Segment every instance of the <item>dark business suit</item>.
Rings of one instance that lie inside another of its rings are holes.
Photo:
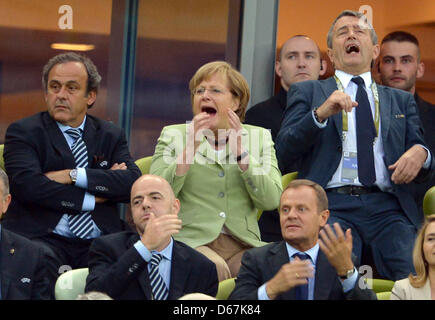
[[[279,131],[284,111],[286,107],[286,100],[287,92],[282,87],[279,92],[274,96],[249,108],[246,114],[244,123],[262,127],[271,130],[272,140],[275,141]]]
[[[332,77],[325,80],[303,82],[292,85],[288,95],[287,107],[280,132],[277,138],[276,149],[279,163],[291,162],[295,158],[303,156],[302,164],[297,177],[313,180],[325,188],[338,168],[342,154],[342,113],[330,116],[326,128],[320,128],[315,124],[311,110],[323,104],[328,97],[337,89],[335,79]],[[411,94],[403,91],[378,85],[381,128],[380,137],[382,138],[384,153],[384,163],[386,167],[394,163],[411,147],[416,144],[425,145],[420,121],[416,111],[416,104]],[[349,204],[349,200],[367,199],[374,203],[374,208],[366,208],[367,212],[395,212],[400,211],[401,216],[406,215],[407,219],[404,228],[411,233],[410,239],[406,239],[412,249],[413,238],[416,230],[422,222],[423,217],[419,212],[406,184],[394,184],[391,180],[392,170],[388,170],[389,178],[393,188],[390,192],[372,193],[359,197],[328,193],[331,215],[329,222],[333,222],[336,215],[335,210],[348,211],[347,218],[352,219],[353,210]],[[403,262],[400,266],[401,271],[393,275],[383,276],[395,278],[405,277],[411,270],[406,269],[413,264],[409,251],[408,263]],[[422,169],[414,181],[422,182],[430,176],[430,170]],[[393,256],[395,251],[382,248],[383,252],[388,251]],[[405,239],[402,235],[397,235],[398,240]],[[387,246],[394,241],[391,237]],[[354,237],[354,251],[357,246]],[[354,252],[356,256],[360,256],[360,252]],[[391,227],[391,233],[396,232]],[[431,162],[432,169],[435,161]]]
[[[38,237],[51,233],[64,213],[73,214],[81,212],[84,196],[86,191],[96,196],[108,199],[104,204],[95,204],[95,209],[92,213],[92,218],[103,234],[121,231],[124,227],[117,210],[117,202],[129,202],[131,185],[141,174],[130,155],[124,133],[121,129],[106,121],[87,115],[83,136],[88,152],[89,165],[86,169],[88,184],[87,191],[72,185],[65,185],[50,180],[43,174],[50,171],[75,168],[74,158],[66,140],[56,122],[51,118],[47,112],[42,112],[14,123],[9,126],[6,133],[4,154],[5,166],[11,185],[12,201],[7,214],[4,219],[4,225],[9,229],[30,238]],[[113,164],[125,162],[128,170],[109,170]]]
[[[1,262],[0,270],[1,300],[31,300],[49,299],[53,298],[49,283],[49,274],[48,269],[54,267],[52,258],[44,248],[33,243],[29,240],[23,237],[9,231],[2,227],[1,232],[0,250]]]
[[[258,288],[271,279],[276,275],[282,266],[290,261],[287,249],[284,241],[280,241],[246,251],[242,260],[242,265],[236,281],[236,285],[229,299],[237,299],[258,300]],[[353,289],[346,293],[343,292],[343,288],[335,269],[330,264],[323,252],[319,250],[316,264],[314,292],[314,300],[336,300],[349,299],[362,300],[377,299],[372,290],[361,289],[358,284],[359,279]],[[288,291],[276,297],[276,300],[295,300],[295,290],[293,288]]]
[[[89,266],[89,274],[87,278],[86,291],[96,291],[105,292],[114,299],[127,300],[150,300],[152,295],[148,274],[147,263],[133,246],[139,239],[139,234],[127,231],[101,237],[93,241],[90,249]],[[186,294],[197,292],[213,296],[217,294],[218,280],[215,264],[198,252],[185,244],[174,240],[173,245],[170,284],[168,299],[172,300],[177,299]]]
[[[424,100],[415,92],[414,97],[417,104],[417,108],[422,124],[424,131],[424,138],[428,148],[430,149],[433,155],[435,148],[435,105],[432,104]],[[425,182],[420,184],[414,183],[410,183],[410,189],[414,197],[417,204],[418,209],[423,215],[423,201],[426,191],[430,188],[435,185],[435,175],[432,175],[432,178]]]

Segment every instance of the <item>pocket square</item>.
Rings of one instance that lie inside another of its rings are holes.
[[[396,120],[398,118],[405,118],[405,115],[403,114],[396,114],[395,116]]]

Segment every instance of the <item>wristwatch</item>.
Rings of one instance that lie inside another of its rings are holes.
[[[78,173],[77,169],[72,169],[71,171],[70,169],[69,175],[73,184],[75,184],[77,180],[77,177]]]
[[[352,276],[356,270],[355,271],[355,267],[351,269],[346,271],[346,275],[339,275],[340,279],[345,280],[349,279],[351,276],[352,278]]]

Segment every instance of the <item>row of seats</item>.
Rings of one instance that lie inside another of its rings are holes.
[[[88,273],[88,268],[82,268],[69,271],[61,275],[56,282],[55,296],[57,300],[69,300],[74,299],[80,294],[84,292],[86,277]],[[372,279],[373,283],[372,284],[373,288],[376,293],[379,300],[387,300],[390,298],[391,292],[394,282],[389,280],[379,279]],[[219,300],[224,300],[228,298],[235,286],[235,279],[231,278],[220,282],[218,292],[216,298]],[[424,199],[423,209],[426,216],[435,212],[435,185],[426,192]],[[143,174],[149,173],[152,159],[152,156],[147,156],[134,161]],[[293,172],[287,174],[282,177],[282,184],[283,190],[293,180],[297,178],[297,172]],[[0,143],[0,166],[4,171],[4,164],[3,153],[4,145]],[[258,210],[257,219],[260,219],[263,210]]]
[[[72,300],[76,299],[78,295],[84,293],[85,286],[88,273],[88,268],[81,268],[79,269],[74,269],[66,272],[59,276],[56,283],[55,290],[55,300]],[[389,300],[394,281],[381,279],[368,279],[369,284],[377,295],[378,300]],[[217,300],[227,300],[235,286],[235,278],[231,278],[222,281],[219,283],[218,290],[216,297]]]

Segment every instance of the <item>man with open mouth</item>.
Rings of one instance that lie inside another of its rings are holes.
[[[376,33],[363,14],[345,9],[333,22],[327,35],[328,55],[336,70],[334,76],[325,80],[307,81],[292,85],[287,97],[287,107],[276,144],[279,163],[291,162],[302,156],[302,166],[297,178],[307,179],[317,182],[325,189],[328,197],[330,214],[329,224],[339,223],[342,229],[351,229],[353,237],[353,252],[358,258],[356,264],[360,264],[363,248],[371,248],[375,267],[380,277],[394,280],[403,278],[413,271],[412,252],[416,231],[422,222],[422,216],[418,211],[408,185],[412,181],[423,182],[429,178],[435,162],[423,139],[423,134],[414,99],[410,93],[378,85],[372,79],[371,68],[379,53]]]

